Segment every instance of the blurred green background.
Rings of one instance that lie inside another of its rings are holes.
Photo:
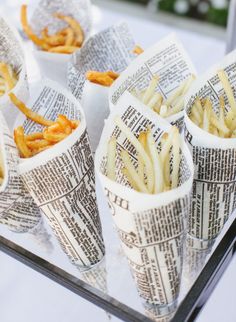
[[[229,0],[152,0],[152,2],[156,1],[158,10],[168,12],[175,14],[179,16],[185,16],[205,21],[222,26],[226,26],[228,12]],[[128,0],[126,1],[148,4],[149,0]]]

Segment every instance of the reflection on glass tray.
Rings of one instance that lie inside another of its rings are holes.
[[[176,310],[181,302],[183,300],[206,263],[218,245],[225,233],[236,217],[236,212],[230,217],[223,230],[212,245],[207,248],[202,248],[193,240],[187,239],[184,257],[184,267],[183,271],[180,295],[177,303],[164,308],[146,304],[139,296],[133,279],[130,272],[127,260],[124,255],[107,205],[100,187],[97,187],[97,195],[106,248],[106,256],[101,262],[92,269],[88,271],[80,272],[77,268],[71,264],[55,239],[47,223],[41,223],[38,229],[34,229],[31,233],[15,233],[11,232],[4,226],[0,226],[0,235],[10,240],[65,271],[91,285],[95,288],[110,296],[134,310],[148,317],[147,321],[149,320],[167,322],[173,318]],[[108,313],[107,318],[112,319]]]

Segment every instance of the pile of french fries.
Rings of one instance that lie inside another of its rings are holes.
[[[95,83],[103,86],[110,87],[113,83],[119,76],[119,74],[112,71],[101,72],[95,71],[88,71],[86,74],[86,79],[93,83]]]
[[[0,62],[0,96],[4,95],[5,94],[14,88],[17,82],[17,76],[14,71],[12,67],[8,64],[3,62]]]
[[[105,72],[93,71],[91,70],[86,73],[86,79],[93,83],[95,83],[103,86],[110,87],[119,76],[120,76],[119,73],[113,72],[115,71],[109,71],[111,70]],[[136,45],[133,50],[133,53],[140,55],[142,52],[143,54],[143,50],[140,46]]]
[[[2,185],[4,178],[4,168],[1,156],[0,157],[0,187]]]
[[[218,113],[215,112],[211,101],[209,98],[201,99],[197,97],[193,105],[189,114],[190,119],[199,127],[208,132],[216,136],[224,138],[236,138],[236,102],[234,96],[233,91],[227,76],[226,72],[223,70],[219,70],[217,73],[222,85],[228,100],[229,107],[226,109],[225,103],[224,96],[219,97],[219,106]]]
[[[47,25],[41,32],[41,37],[38,37],[33,31],[28,22],[27,17],[27,6],[22,4],[21,11],[21,21],[22,27],[25,33],[32,42],[42,50],[47,51],[52,53],[56,53],[71,54],[77,50],[81,47],[84,41],[84,33],[78,21],[76,21],[73,17],[64,15],[56,12],[53,16],[65,22],[68,26],[59,31],[55,34],[49,35]]]
[[[150,129],[140,133],[138,139],[120,118],[121,117],[116,117],[114,121],[117,126],[137,151],[137,166],[134,165],[128,151],[122,149],[119,155],[123,163],[122,173],[125,177],[130,187],[139,192],[150,194],[156,194],[176,188],[179,182],[179,172],[181,157],[181,144],[180,135],[177,127],[173,126],[172,127],[169,133],[164,133],[158,150],[154,138]],[[117,181],[116,170],[117,166],[116,161],[118,157],[118,151],[116,138],[112,136],[108,143],[107,152],[107,177],[114,181]]]
[[[156,74],[151,80],[148,87],[141,91],[136,90],[136,89],[131,92],[136,97],[143,103],[153,110],[155,112],[161,116],[161,117],[166,118],[179,112],[183,110],[184,106],[184,98],[196,76],[192,75],[190,77],[183,81],[181,85],[176,89],[172,95],[171,95],[165,100],[160,92],[156,91],[159,82],[159,78]]]
[[[34,112],[30,109],[12,93],[10,93],[9,96],[13,104],[29,119],[45,127],[42,132],[36,132],[25,136],[24,129],[21,125],[14,130],[14,139],[17,147],[22,158],[29,158],[45,150],[50,148],[57,143],[61,141],[71,134],[79,125],[79,120],[69,120],[66,116],[62,115],[58,115],[56,121],[47,120],[42,116]]]

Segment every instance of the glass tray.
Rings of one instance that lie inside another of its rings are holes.
[[[76,267],[70,264],[66,256],[62,251],[46,222],[42,222],[34,231],[26,234],[18,234],[11,232],[5,226],[0,226],[0,250],[59,284],[65,288],[124,321],[140,322],[157,321],[165,322],[172,317],[171,322],[178,322],[193,321],[204,305],[230,261],[236,249],[236,211],[230,218],[210,249],[196,253],[192,252],[185,254],[185,259],[181,290],[176,310],[174,315],[166,313],[161,316],[157,307],[144,304],[138,294],[128,266],[128,263],[122,251],[113,223],[111,215],[99,186],[97,188],[99,208],[106,248],[106,256],[102,262],[89,271],[81,273]],[[143,22],[122,12],[122,19],[128,20],[131,26],[140,36],[140,41],[145,47],[150,45],[147,35],[143,38],[141,32],[147,25],[149,17]],[[39,76],[38,67],[28,49],[26,52],[30,82],[38,80]],[[117,10],[107,11],[103,8],[106,15],[101,20],[109,25],[119,16]],[[204,41],[204,48],[208,48],[209,38],[204,39],[194,34],[194,39],[199,46],[189,46],[190,53],[194,54],[195,47],[201,47]],[[174,28],[157,25],[155,31],[159,38]],[[201,70],[208,66],[212,57],[207,60],[201,59],[201,53],[197,53],[195,61],[201,61]],[[211,37],[211,47],[214,40],[214,53],[221,54],[219,43]],[[193,36],[181,31],[184,40],[188,45]],[[11,10],[7,11],[14,16],[19,10]],[[150,34],[154,34],[153,26],[148,25],[151,30]],[[143,17],[144,13],[142,7],[140,17]],[[194,260],[188,264],[186,259]],[[195,270],[187,269],[194,266]],[[214,58],[217,62],[218,55]],[[101,12],[96,12],[102,16]],[[106,0],[106,8],[108,3]]]
[[[138,294],[125,257],[121,248],[108,208],[99,185],[97,187],[97,194],[106,248],[106,255],[102,261],[90,270],[81,273],[77,267],[70,264],[54,237],[47,223],[43,222],[31,232],[26,234],[18,234],[11,232],[5,227],[0,227],[0,250],[6,253],[64,287],[80,296],[109,313],[124,321],[158,321],[162,318],[176,322],[192,321],[204,305],[231,259],[236,249],[236,213],[231,215],[223,230],[217,238],[211,248],[200,252],[189,248],[185,253],[181,290],[175,314],[169,309],[162,313],[157,306],[147,305],[141,299]]]

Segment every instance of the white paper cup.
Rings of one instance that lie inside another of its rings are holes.
[[[85,115],[87,126],[88,132],[90,139],[92,151],[95,152],[96,149],[99,142],[104,125],[104,120],[108,117],[109,113],[109,102],[108,97],[109,87],[103,86],[86,81],[84,87],[81,102]]]
[[[69,54],[62,54],[50,53],[43,51],[41,51],[36,48],[33,49],[33,54],[40,68],[40,72],[43,77],[51,79],[60,83],[61,85],[66,86],[67,84],[67,65],[71,55]]]

